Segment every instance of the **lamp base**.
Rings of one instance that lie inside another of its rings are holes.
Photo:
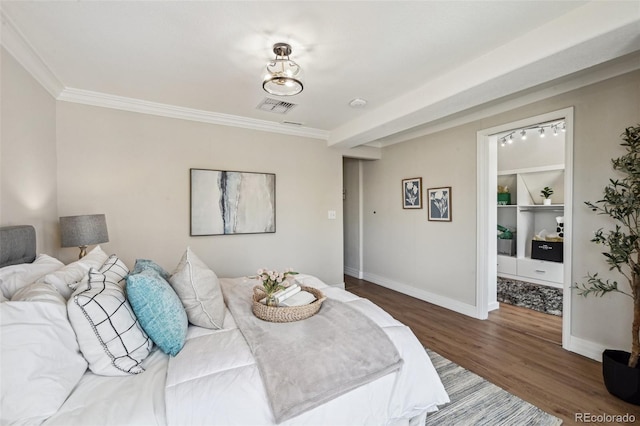
[[[79,259],[82,259],[85,255],[86,257],[87,251],[87,246],[85,245],[83,246],[79,246],[80,250]]]

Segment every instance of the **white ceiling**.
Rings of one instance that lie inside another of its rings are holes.
[[[60,2],[2,1],[3,45],[25,65],[35,71],[58,99],[90,103],[108,102],[111,106],[144,111],[171,111],[193,117],[199,115],[213,121],[288,133],[293,126],[282,121],[301,123],[295,130],[301,134],[328,140],[329,145],[351,147],[376,141],[381,145],[409,137],[434,124],[549,83],[572,74],[640,50],[640,1],[337,1],[294,1],[284,2],[258,1],[147,2],[123,1]],[[280,99],[297,104],[286,116],[255,109],[267,95],[260,87],[264,64],[273,57],[272,45],[278,41],[292,44],[291,58],[304,68],[306,89],[299,95]],[[355,97],[367,99],[367,108],[353,109],[347,105]]]

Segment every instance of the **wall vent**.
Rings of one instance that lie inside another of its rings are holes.
[[[269,112],[281,114],[285,114],[298,105],[292,103],[270,98],[265,98],[259,105],[258,103],[257,109]]]

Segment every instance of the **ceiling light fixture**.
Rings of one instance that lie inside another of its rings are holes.
[[[355,98],[349,102],[349,106],[353,108],[365,108],[368,102],[364,99],[360,98]]]
[[[303,91],[302,74],[302,70],[300,66],[289,58],[292,50],[290,45],[286,43],[277,43],[273,45],[273,51],[276,55],[275,59],[267,63],[266,68],[266,74],[263,81],[263,89],[268,93],[279,96],[290,96],[298,94]]]
[[[502,147],[508,144],[512,144],[515,139],[515,136],[518,132],[522,141],[526,140],[528,131],[534,131],[538,132],[538,136],[541,138],[545,137],[545,129],[550,129],[553,133],[554,137],[558,135],[558,131],[566,132],[566,122],[563,120],[559,120],[561,121],[542,123],[532,126],[512,130],[502,136],[499,136],[498,141]]]

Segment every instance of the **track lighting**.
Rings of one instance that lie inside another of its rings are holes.
[[[550,128],[554,136],[558,135],[558,130],[565,132],[566,130],[566,124],[564,120],[560,121],[543,123],[536,125],[519,129],[515,129],[504,135],[499,138],[500,145],[504,147],[508,144],[512,144],[514,140],[514,136],[517,132],[520,136],[520,140],[526,140],[528,131],[537,131],[540,138],[545,137],[545,129]]]

